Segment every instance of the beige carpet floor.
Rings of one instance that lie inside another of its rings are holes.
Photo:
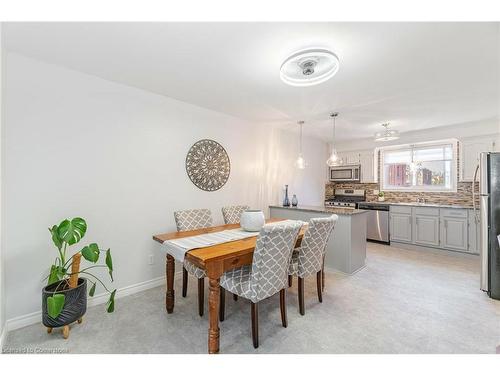
[[[447,253],[431,253],[423,251],[405,250],[377,244],[369,243],[366,267],[351,277],[330,271],[326,276],[326,290],[322,304],[318,303],[314,276],[306,281],[306,316],[299,316],[297,302],[296,279],[288,294],[288,328],[281,327],[278,295],[260,303],[260,346],[256,351],[252,346],[250,330],[250,302],[241,299],[236,302],[228,295],[226,299],[226,320],[221,323],[221,353],[494,353],[500,344],[500,302],[488,298],[479,288],[479,257],[454,256]],[[105,314],[103,305],[89,308],[83,324],[73,326],[69,340],[63,340],[59,331],[49,336],[40,324],[32,325],[9,333],[4,347],[8,350],[59,351],[73,353],[207,353],[207,314],[200,318],[197,313],[195,280],[191,278],[187,299],[180,296],[181,279],[176,279],[177,298],[174,314],[167,315],[164,308],[164,289],[160,287],[117,300],[115,314]]]

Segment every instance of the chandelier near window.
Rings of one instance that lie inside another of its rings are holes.
[[[394,140],[399,139],[399,132],[396,130],[389,129],[390,124],[389,123],[385,123],[381,125],[384,127],[384,130],[379,132],[375,133],[375,141],[390,141]]]

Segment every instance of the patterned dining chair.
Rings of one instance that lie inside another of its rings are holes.
[[[250,208],[249,206],[245,205],[237,205],[233,206],[227,206],[222,208],[222,213],[225,224],[239,224],[242,213]],[[220,316],[220,320],[223,321],[224,319],[224,313],[222,309]],[[225,295],[223,290],[221,290],[222,296],[221,302],[224,303],[224,297]],[[236,294],[233,294],[233,300],[237,301],[238,297]]]
[[[291,286],[291,279],[294,275],[298,277],[298,288],[299,310],[301,315],[305,315],[304,296],[304,279],[309,276],[316,274],[317,280],[317,289],[318,299],[320,303],[322,302],[323,280],[323,266],[327,243],[330,235],[334,228],[335,224],[338,219],[338,215],[334,215],[324,218],[312,218],[309,222],[308,228],[302,240],[300,248],[294,249],[289,267],[289,286]]]
[[[224,220],[225,224],[235,224],[240,223],[240,219],[243,212],[249,209],[250,207],[246,205],[234,205],[236,206],[231,206],[223,207],[222,209],[222,213]]]
[[[251,301],[252,333],[253,346],[257,348],[259,344],[258,333],[258,302],[280,292],[280,302],[281,318],[283,327],[287,327],[286,304],[287,275],[291,257],[302,223],[297,221],[278,224],[267,224],[261,229],[256,242],[252,264],[237,268],[224,273],[220,280],[221,286],[226,290]]]
[[[213,222],[212,218],[211,211],[207,209],[193,209],[173,212],[177,228],[178,231],[186,231],[211,227]],[[199,315],[203,317],[204,311],[204,279],[206,276],[206,272],[185,259],[183,266],[183,275],[182,296],[186,298],[188,283],[188,274],[192,275],[198,279],[198,305]]]

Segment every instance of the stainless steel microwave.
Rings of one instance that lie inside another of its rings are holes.
[[[331,182],[360,182],[360,165],[346,165],[344,166],[337,166],[329,168],[329,178]]]

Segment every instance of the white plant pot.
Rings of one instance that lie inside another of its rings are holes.
[[[385,201],[385,197],[383,196],[381,197],[380,195],[378,198],[379,203],[380,202],[384,202]]]
[[[240,225],[245,231],[254,232],[260,231],[260,229],[264,226],[265,222],[265,218],[263,212],[260,210],[247,210],[242,213],[240,220]]]

